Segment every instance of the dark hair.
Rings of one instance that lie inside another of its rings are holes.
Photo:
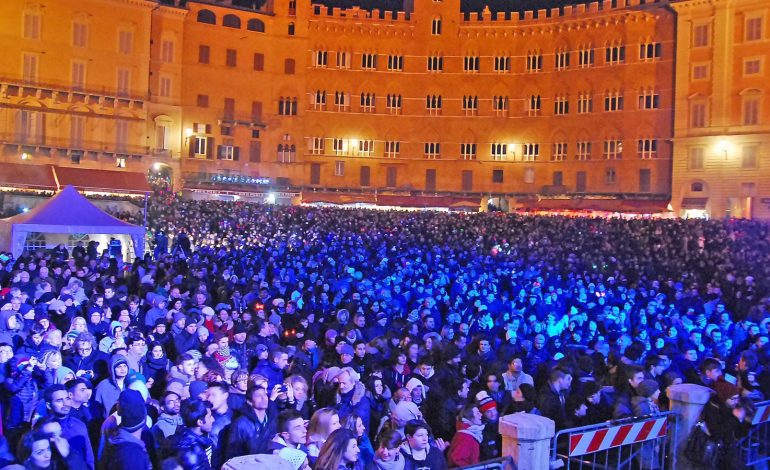
[[[278,433],[289,432],[289,422],[299,419],[303,419],[302,415],[298,411],[291,409],[287,409],[282,411],[278,416]]]
[[[177,392],[171,391],[167,391],[163,393],[161,397],[161,404],[163,404],[168,397],[172,395],[174,395],[178,397],[178,398],[182,398],[181,397]]]
[[[345,428],[340,428],[331,433],[320,450],[318,458],[314,467],[315,470],[338,470],[342,461],[343,456],[351,439],[356,440],[357,438],[354,432]]]
[[[92,389],[93,387],[91,382],[81,377],[77,377],[79,378],[72,379],[68,381],[64,384],[68,392],[72,392],[80,383],[84,384],[87,388]]]
[[[457,417],[457,421],[461,421],[463,419],[471,420],[474,415],[473,410],[479,407],[475,404],[471,403],[464,406],[460,412]]]
[[[570,371],[564,368],[556,366],[549,373],[549,382],[553,383],[554,382],[567,376],[568,375],[572,375]]]
[[[26,432],[18,444],[16,455],[19,462],[23,463],[24,465],[31,455],[34,442],[40,441],[44,440],[48,442],[49,438],[43,433],[36,431]]]
[[[184,425],[189,429],[200,427],[199,426],[197,421],[205,419],[209,409],[211,408],[211,404],[205,401],[195,398],[190,398],[182,401],[180,413]]]
[[[128,334],[125,342],[127,347],[131,347],[134,342],[142,341],[146,341],[145,340],[143,336],[140,332],[136,331],[132,331],[128,333]]]
[[[388,430],[381,433],[379,437],[378,442],[379,447],[383,447],[389,449],[397,448],[403,440],[401,436],[397,431],[393,430]]]
[[[274,362],[276,358],[280,357],[283,354],[288,354],[288,351],[284,348],[280,346],[277,346],[270,350],[270,353],[269,358],[271,362]]]
[[[222,393],[229,393],[230,388],[228,383],[220,381],[210,381],[212,382],[208,382],[207,387],[209,389],[215,388],[219,388]]]
[[[433,433],[430,427],[425,421],[415,419],[407,422],[404,429],[404,434],[407,436],[413,436],[420,429],[426,429],[429,435]]]
[[[701,364],[701,371],[704,373],[711,370],[717,369],[721,371],[722,367],[721,363],[716,359],[711,357],[705,359]]]
[[[177,357],[176,364],[179,365],[189,360],[195,360],[193,356],[187,353],[183,353],[185,354],[181,354]]]
[[[63,391],[67,392],[65,385],[59,384],[53,384],[45,389],[43,394],[45,402],[48,404],[50,404],[53,398],[54,393],[59,391]]]

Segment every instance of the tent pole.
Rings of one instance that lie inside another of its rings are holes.
[[[145,194],[144,207],[144,226],[146,229],[147,225],[147,211],[148,203],[149,193],[146,192]]]

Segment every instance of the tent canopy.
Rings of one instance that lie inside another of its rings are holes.
[[[108,214],[90,202],[72,186],[66,186],[50,199],[40,204],[29,211],[9,218],[0,220],[0,249],[11,251],[16,258],[22,253],[27,234],[32,233],[67,234],[94,234],[129,235],[134,244],[134,252],[140,255],[144,252],[144,241],[145,231],[144,227],[131,224],[120,220]]]

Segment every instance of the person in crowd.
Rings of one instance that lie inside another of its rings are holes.
[[[183,426],[179,426],[174,436],[174,442],[177,453],[177,460],[184,462],[184,468],[199,470],[209,470],[222,467],[214,458],[215,454],[214,444],[209,435],[214,421],[210,403],[194,398],[190,398],[182,401],[180,414],[182,418]]]
[[[263,453],[267,452],[270,439],[277,433],[277,407],[274,402],[279,392],[280,385],[276,385],[270,393],[267,388],[267,381],[264,377],[260,377],[258,382],[253,379],[249,384],[249,388],[246,393],[247,403],[245,407],[239,411],[239,416],[233,419],[225,447],[225,462],[231,458],[245,455]]]
[[[424,421],[412,420],[407,423],[404,430],[406,437],[405,442],[401,448],[401,452],[406,462],[406,468],[427,468],[439,470],[444,470],[448,468],[444,453],[448,445],[440,438],[431,443],[431,430]]]
[[[364,468],[360,460],[360,451],[358,447],[358,441],[354,432],[346,428],[340,428],[331,433],[321,449],[319,456],[313,468],[315,470],[339,470],[348,469],[359,470]]]
[[[447,451],[447,463],[449,468],[453,468],[473,465],[480,462],[481,448],[484,427],[482,419],[483,417],[482,413],[475,404],[469,404],[462,409],[458,417],[457,426],[457,430],[451,442]]]
[[[373,461],[366,466],[365,470],[405,470],[405,458],[400,451],[400,446],[403,440],[402,436],[397,432],[393,430],[389,430],[381,433],[378,442],[378,447],[374,455]]]
[[[45,390],[44,395],[48,415],[59,424],[61,435],[68,443],[71,452],[76,452],[89,468],[93,470],[95,466],[94,454],[86,424],[77,418],[70,415],[72,409],[71,402],[68,391],[64,385],[56,384],[50,386]]]
[[[147,414],[144,397],[137,391],[128,389],[120,392],[117,402],[117,410],[121,420],[116,434],[108,439],[104,455],[99,461],[99,470],[150,470],[152,467],[146,445],[142,438],[142,432],[146,425]]]
[[[308,456],[312,464],[317,458],[323,445],[330,434],[341,427],[340,419],[337,411],[332,408],[321,408],[315,412],[311,418],[307,432],[307,440]]]

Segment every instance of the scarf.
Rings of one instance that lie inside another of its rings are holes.
[[[390,462],[381,461],[376,455],[373,462],[376,469],[379,470],[404,470],[405,466],[405,458],[399,453],[394,461]]]
[[[483,424],[479,425],[475,425],[470,423],[467,419],[463,418],[462,422],[466,427],[464,429],[458,430],[458,432],[465,433],[473,437],[477,442],[481,443],[483,438],[483,434],[484,426]]]

